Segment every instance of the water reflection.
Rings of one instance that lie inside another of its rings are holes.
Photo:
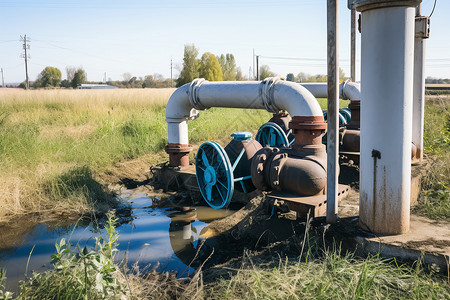
[[[214,210],[208,207],[154,208],[152,198],[140,194],[133,197],[124,197],[123,201],[129,204],[131,215],[127,218],[122,218],[122,222],[117,229],[120,234],[118,242],[120,251],[117,257],[118,261],[124,261],[130,266],[137,263],[141,269],[149,265],[157,265],[157,271],[163,271],[170,270],[184,276],[191,274],[200,263],[195,259],[197,251],[200,247],[199,236],[206,228],[210,221],[222,218],[233,212],[228,210]],[[47,270],[50,266],[50,255],[56,252],[54,244],[62,238],[70,240],[72,244],[92,245],[94,241],[93,237],[97,237],[100,233],[105,234],[104,229],[94,226],[95,222],[101,225],[102,220],[97,222],[83,221],[78,224],[58,224],[54,223],[46,224],[14,224],[7,227],[0,228],[0,267],[7,268],[7,275],[6,287],[11,290],[17,290],[18,281],[25,278],[25,271],[28,258],[33,248],[28,268],[28,275],[33,270],[40,272]]]

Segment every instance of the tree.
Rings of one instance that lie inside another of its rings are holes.
[[[223,80],[223,75],[222,70],[216,56],[209,52],[207,52],[202,55],[199,68],[199,76],[207,80],[212,81],[219,81]]]
[[[51,87],[49,86],[55,87],[59,86],[60,81],[61,83],[62,74],[60,70],[58,68],[47,66],[39,75],[36,84],[41,87]]]
[[[177,80],[177,87],[179,87],[194,80],[194,79],[199,77],[198,66],[199,68],[199,62],[197,58],[198,54],[198,50],[193,43],[192,45],[185,45],[184,50],[183,67]]]
[[[71,82],[69,80],[65,79],[61,81],[60,86],[60,87],[67,88],[71,87]]]
[[[132,74],[128,72],[126,72],[122,74],[123,80],[127,82],[129,82],[131,80],[132,76]]]
[[[82,84],[86,82],[87,78],[86,73],[80,66],[75,72],[73,76],[73,78],[71,82],[71,86],[74,88],[76,88]]]
[[[260,79],[264,79],[270,77],[274,77],[275,75],[276,74],[271,71],[270,70],[269,66],[265,65],[262,65],[260,68]]]
[[[236,76],[235,80],[240,81],[248,80],[247,78],[243,76],[242,71],[240,67],[237,67],[236,72]]]
[[[340,66],[339,69],[339,81],[341,82],[345,80],[345,75],[344,71]]]
[[[223,80],[227,81],[231,81],[236,80],[236,63],[233,54],[227,54],[225,55],[221,54],[218,58],[217,56],[218,61],[223,73]]]
[[[301,72],[296,76],[297,82],[307,82],[310,77],[310,75],[303,72]]]
[[[286,77],[286,81],[295,81],[295,77],[293,73],[288,73]]]
[[[67,78],[66,78],[68,82],[71,82],[73,80],[75,72],[77,71],[77,68],[72,66],[66,66],[66,72]]]

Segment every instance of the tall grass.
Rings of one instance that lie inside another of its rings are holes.
[[[423,185],[423,189],[420,195],[418,206],[414,208],[415,211],[430,218],[448,220],[450,219],[450,99],[445,97],[438,97],[426,102],[425,113],[424,136],[424,154],[435,158],[428,173],[424,178]]]
[[[108,193],[92,183],[99,180],[96,175],[119,161],[134,158],[146,153],[161,150],[165,143],[166,135],[164,116],[164,105],[174,89],[117,90],[95,91],[73,90],[52,90],[26,91],[1,89],[0,94],[0,183],[0,220],[7,220],[8,216],[24,213],[60,210],[68,212],[74,211],[78,213],[87,209],[92,203],[104,200]],[[71,186],[77,179],[84,190]],[[80,205],[73,205],[77,200]],[[94,192],[89,189],[94,188]]]
[[[386,261],[376,256],[365,259],[357,259],[350,255],[341,255],[338,251],[326,252],[323,258],[312,259],[308,262],[291,262],[279,260],[279,264],[271,268],[262,268],[253,263],[251,257],[246,258],[245,265],[237,270],[237,274],[228,279],[223,279],[217,283],[206,286],[204,293],[208,295],[208,299],[450,299],[450,285],[446,280],[424,272],[419,263],[413,268],[394,264],[390,261]]]

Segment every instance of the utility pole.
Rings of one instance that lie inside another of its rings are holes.
[[[107,78],[106,80],[107,76],[107,72],[104,72],[104,81],[106,84]]]
[[[327,119],[327,193],[326,216],[326,223],[333,224],[337,222],[338,204],[338,168],[339,156],[338,152],[339,148],[339,137],[338,124],[339,120],[338,116],[339,110],[339,75],[338,34],[338,0],[327,0],[327,64],[328,68],[327,73],[327,83],[328,91],[327,108],[328,112]]]
[[[351,11],[351,43],[350,47],[351,51],[350,63],[351,75],[351,79],[354,83],[356,80],[356,9],[352,8]]]
[[[255,51],[253,47],[253,57],[252,61],[253,65],[253,70],[252,68],[253,72],[253,77],[255,77]],[[250,78],[249,79],[250,81]]]
[[[173,66],[172,57],[171,60],[170,67],[171,81],[171,87],[173,87]]]
[[[30,48],[30,46],[28,43],[30,42],[29,37],[28,39],[26,35],[20,37],[20,41],[23,42],[23,46],[24,52],[21,57],[24,58],[25,62],[26,80],[26,86],[28,90],[29,88],[29,83],[28,68],[28,64],[29,54],[27,54],[27,50],[31,49]]]
[[[259,55],[256,55],[256,80],[258,81],[260,80],[259,67]]]
[[[4,78],[3,68],[1,68],[2,80],[2,87],[5,87]]]

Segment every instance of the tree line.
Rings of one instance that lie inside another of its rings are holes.
[[[143,77],[136,77],[127,72],[122,74],[123,80],[114,81],[110,79],[105,83],[107,84],[121,88],[162,88],[173,87],[174,83],[178,87],[190,82],[196,78],[203,78],[210,81],[236,81],[249,80],[249,78],[243,75],[241,69],[237,67],[234,55],[230,53],[215,55],[210,52],[205,52],[199,58],[199,51],[194,44],[184,45],[184,51],[183,62],[179,77],[172,82],[172,79],[166,78],[162,75],[157,73]],[[56,67],[47,66],[41,71],[36,80],[30,85],[34,88],[51,88],[55,87],[68,88],[76,88],[82,84],[88,83],[86,73],[82,67],[77,67],[66,66],[67,79],[62,80],[62,72]],[[311,75],[301,72],[296,75],[292,73],[288,73],[285,79],[289,81],[298,82],[327,82],[327,75]],[[263,65],[259,67],[259,79],[277,76],[270,69],[268,65]],[[345,80],[345,75],[343,70],[339,67],[339,75],[340,81]],[[26,85],[24,81],[20,86],[25,89]],[[91,83],[103,83],[105,82],[88,82]]]
[[[192,45],[185,45],[184,49],[183,66],[180,75],[176,81],[176,86],[178,87],[190,82],[196,78],[203,78],[210,81],[223,81],[248,80],[243,75],[241,69],[236,66],[234,55],[229,53],[216,56],[209,52],[203,53],[201,57],[198,59],[199,51],[193,43]]]

